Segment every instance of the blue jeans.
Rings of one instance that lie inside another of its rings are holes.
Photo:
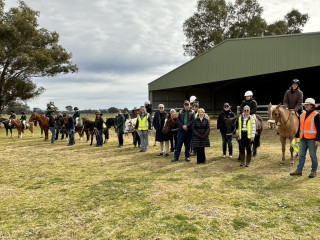
[[[139,134],[141,141],[141,150],[146,151],[147,151],[148,147],[148,130],[139,130]]]
[[[297,170],[297,171],[302,172],[302,170],[303,170],[306,158],[307,149],[309,149],[309,154],[311,158],[312,163],[311,172],[317,172],[318,164],[317,151],[317,147],[315,144],[315,140],[301,139],[300,142],[299,165],[298,163]]]
[[[52,144],[53,142],[54,144],[56,135],[55,131],[55,127],[49,127],[50,130],[52,134],[51,141]]]
[[[97,146],[103,146],[103,129],[99,129],[98,132],[100,133],[96,136]]]
[[[232,156],[233,152],[232,137],[228,138],[227,137],[226,133],[222,133],[221,131],[222,141],[223,155],[226,155],[227,146],[228,144],[228,150],[230,156],[231,154]]]
[[[178,132],[178,136],[176,150],[174,154],[174,158],[178,160],[181,152],[182,146],[184,143],[185,147],[185,157],[188,158],[190,157],[190,146],[192,139],[192,133],[188,131],[181,130]]]
[[[73,129],[69,129],[69,145],[74,145],[75,144],[74,140],[75,130]]]

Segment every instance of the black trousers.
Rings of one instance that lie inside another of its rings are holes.
[[[241,138],[239,141],[239,149],[240,153],[245,153],[245,149],[247,152],[247,154],[251,154],[251,139],[248,138],[247,133],[246,131],[242,131]]]
[[[178,131],[171,131],[170,134],[170,139],[171,151],[174,151],[176,149],[177,141]]]
[[[123,133],[119,134],[118,135],[119,146],[123,146]]]
[[[206,160],[205,152],[205,148],[203,147],[201,148],[197,148],[197,162],[200,163],[204,163]]]

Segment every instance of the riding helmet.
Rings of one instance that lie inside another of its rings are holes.
[[[300,85],[300,81],[297,79],[293,79],[291,83],[291,85],[294,84],[298,84],[299,87]]]
[[[26,114],[24,113],[26,112],[21,112],[22,115]]]
[[[74,107],[74,109],[75,111],[79,110],[78,107]]]
[[[249,96],[253,96],[253,92],[249,90],[250,91],[246,91],[244,95],[245,97]]]

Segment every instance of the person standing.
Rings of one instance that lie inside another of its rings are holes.
[[[169,131],[170,136],[171,152],[174,152],[176,148],[177,144],[178,129],[179,130],[177,122],[176,124],[177,117],[178,119],[178,114],[175,109],[171,109],[168,117],[171,117],[175,124],[170,129],[170,133]]]
[[[94,130],[96,130],[98,131],[98,135],[96,135],[97,147],[102,147],[103,145],[103,122],[104,124],[102,117],[102,113],[100,111],[96,111],[95,116],[96,114],[96,118],[94,124]]]
[[[148,135],[151,130],[151,119],[150,114],[146,112],[146,110],[145,106],[141,106],[139,115],[138,115],[136,124],[135,129],[138,130],[141,141],[141,148],[140,152],[146,152],[148,149],[149,142],[148,141]]]
[[[238,138],[239,142],[240,162],[240,166],[242,166],[249,167],[251,160],[252,154],[251,149],[251,145],[254,140],[255,134],[256,134],[256,130],[255,121],[250,113],[250,107],[248,106],[244,106],[243,111],[243,112],[238,119],[238,124],[236,124],[237,132],[236,130],[236,135]],[[246,162],[245,159],[245,151],[247,151]]]
[[[172,162],[178,161],[181,151],[183,143],[185,146],[185,161],[190,162],[190,146],[192,139],[192,129],[191,129],[193,121],[195,117],[194,111],[190,108],[190,103],[187,99],[184,102],[184,109],[180,111],[178,116],[177,123],[179,127],[178,138],[177,146],[176,150],[174,154],[174,158]]]
[[[51,144],[54,144],[55,142],[56,135],[55,122],[55,117],[54,112],[51,112],[51,115],[49,117],[49,130],[50,130],[52,135],[51,138]]]
[[[210,126],[209,121],[205,116],[205,110],[202,108],[198,109],[199,117],[195,118],[192,125],[192,131],[193,135],[192,137],[193,147],[197,149],[197,164],[202,164],[206,163],[205,147],[210,147],[209,136],[210,130]]]
[[[117,133],[119,145],[118,147],[123,147],[123,138],[125,122],[125,119],[121,112],[121,109],[118,109],[117,111],[117,115],[115,119],[115,126]]]
[[[227,157],[226,156],[227,146],[228,144],[228,147],[229,157],[232,158],[233,150],[232,139],[232,135],[231,137],[227,137],[226,120],[226,119],[235,117],[233,112],[230,110],[230,106],[229,103],[224,103],[223,111],[220,114],[217,121],[217,127],[218,133],[221,133],[222,141],[223,158]]]
[[[133,143],[134,147],[137,147],[137,144],[140,149],[141,141],[140,137],[137,131],[133,131],[132,133],[133,139]],[[135,106],[133,110],[132,109],[131,119],[134,119],[138,117],[139,113],[139,108],[138,110]]]
[[[160,142],[160,153],[156,156],[163,156],[164,154],[164,144],[165,146],[165,156],[168,157],[169,155],[169,145],[170,135],[168,134],[163,133],[162,130],[164,126],[166,118],[166,113],[164,110],[164,106],[163,104],[159,104],[158,108],[160,112],[156,112],[153,119],[153,125],[156,131],[156,141]]]
[[[303,94],[299,87],[300,86],[300,82],[298,79],[294,79],[291,83],[291,84],[290,88],[286,91],[283,101],[284,107],[290,110],[293,115],[298,115],[298,117],[300,116],[302,112]],[[295,137],[298,138],[299,138],[299,129]]]
[[[295,172],[290,173],[291,176],[301,176],[305,163],[307,150],[309,149],[309,153],[312,162],[311,171],[309,178],[314,178],[317,174],[318,163],[317,150],[319,144],[320,138],[320,119],[319,115],[315,110],[316,106],[314,98],[307,98],[305,102],[305,112],[301,115],[300,120],[300,146],[299,159],[299,163]]]
[[[74,118],[70,115],[69,114],[67,121],[67,123],[66,127],[68,131],[69,137],[69,144],[66,146],[71,146],[75,144],[74,138],[75,132],[75,123]]]
[[[124,112],[123,115],[125,119],[125,121],[129,119],[130,119],[129,113],[128,112],[128,108],[124,108]]]

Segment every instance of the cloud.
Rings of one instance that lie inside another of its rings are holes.
[[[147,0],[119,0],[115,1],[95,0],[58,0],[52,1],[24,0],[32,9],[40,11],[39,26],[52,31],[57,31],[60,35],[60,43],[68,52],[72,52],[73,56],[72,61],[77,64],[80,70],[78,74],[62,75],[54,78],[34,79],[37,84],[46,88],[46,92],[37,99],[33,100],[28,103],[31,107],[45,108],[47,102],[52,101],[62,110],[67,105],[77,106],[81,109],[89,108],[94,109],[113,106],[120,107],[132,107],[141,105],[148,97],[148,83],[188,61],[190,59],[183,56],[183,45],[185,41],[182,28],[183,22],[195,12],[197,0],[186,1],[182,0]],[[300,1],[296,0],[290,1],[263,0],[258,2],[265,8],[264,16],[270,22],[284,18],[285,14],[293,8],[297,8],[302,12],[308,12],[312,18],[305,28],[306,31],[316,31],[320,20],[317,14],[320,9],[320,3],[312,1]],[[6,8],[18,5],[13,1],[6,1]]]

